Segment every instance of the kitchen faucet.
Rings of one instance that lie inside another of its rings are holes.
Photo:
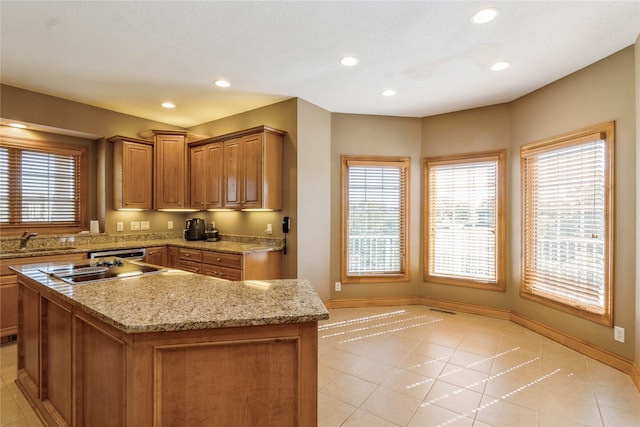
[[[26,250],[26,246],[30,238],[34,237],[38,235],[38,233],[30,233],[26,230],[22,235],[20,239],[20,250],[22,251]]]

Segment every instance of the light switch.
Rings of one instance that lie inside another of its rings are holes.
[[[140,224],[140,229],[143,230],[150,230],[150,222],[148,221],[141,221]]]
[[[139,231],[140,229],[140,222],[138,221],[134,221],[130,222],[130,230],[133,231]]]

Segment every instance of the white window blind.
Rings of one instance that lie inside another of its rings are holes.
[[[367,162],[347,161],[346,206],[346,276],[357,276],[405,275],[406,233],[406,216],[407,168],[404,162]]]
[[[427,234],[426,273],[425,280],[462,285],[503,285],[501,274],[501,248],[499,243],[502,231],[499,221],[499,215],[501,211],[500,186],[501,161],[505,152],[489,155],[472,155],[450,158],[425,160],[427,193],[426,202]]]
[[[523,187],[523,225],[524,229],[523,248],[524,259],[523,274],[523,291],[583,310],[600,315],[608,314],[609,288],[609,264],[610,230],[608,210],[610,194],[608,190],[612,172],[608,164],[609,158],[607,142],[603,134],[598,133],[581,137],[558,144],[529,149],[523,148],[521,156]]]
[[[2,173],[0,195],[0,223],[10,225],[46,224],[55,225],[80,226],[80,153],[68,153],[63,150],[40,151],[11,147],[0,147],[0,169]]]

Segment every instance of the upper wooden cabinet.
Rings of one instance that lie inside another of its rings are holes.
[[[155,163],[154,184],[155,192],[154,205],[155,209],[186,209],[190,208],[189,197],[187,190],[187,182],[188,178],[186,172],[187,158],[186,131],[153,131],[155,143]]]
[[[215,142],[204,145],[194,146],[190,148],[190,169],[191,207],[195,209],[206,209],[221,208],[223,205],[222,190],[223,172],[223,142]]]
[[[282,210],[282,148],[285,132],[265,126],[257,127],[204,140],[191,144],[192,156],[191,172],[192,194],[207,194],[206,209],[216,208],[237,209],[259,209]],[[197,150],[207,146],[213,151],[209,151],[205,163],[205,173],[198,173],[193,170],[194,164],[201,164],[199,159],[203,154]],[[198,176],[206,183],[197,183],[194,190],[194,180]]]
[[[115,136],[108,139],[113,145],[113,157],[114,171],[113,175],[114,197],[114,209],[153,209],[153,153],[154,145],[152,141],[143,140],[120,136]]]

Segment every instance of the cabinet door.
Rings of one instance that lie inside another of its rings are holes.
[[[199,146],[190,148],[190,181],[191,203],[191,207],[195,209],[204,210],[205,208],[205,192],[208,182],[203,178],[208,175],[207,160],[207,150],[206,146]]]
[[[152,209],[153,152],[153,147],[149,145],[130,142],[124,142],[123,147],[122,186],[122,208],[137,209]]]
[[[169,246],[167,250],[168,257],[168,261],[167,264],[169,268],[180,268],[180,258],[179,247]]]
[[[21,306],[21,311],[19,311],[18,369],[18,373],[19,377],[23,371],[24,375],[24,380],[27,386],[27,392],[38,399],[40,398],[40,322],[41,315],[40,310],[40,297],[39,292],[29,286],[21,280],[19,280],[19,298]]]
[[[243,207],[248,208],[262,208],[262,195],[263,185],[262,181],[263,171],[263,134],[248,135],[242,138],[244,159],[243,190],[244,196],[243,203]]]
[[[18,296],[17,275],[8,275],[0,277],[0,336],[4,337],[17,334],[18,322]]]
[[[243,204],[243,146],[241,138],[229,140],[224,142],[224,207],[231,208],[241,208]]]
[[[200,176],[205,178],[205,204],[207,209],[216,208],[220,208],[223,206],[222,189],[224,170],[224,151],[222,143],[214,143],[206,145],[206,172]]]
[[[186,154],[185,135],[171,135],[156,134],[155,161],[156,166],[155,177],[155,207],[158,209],[183,209],[187,206],[185,202],[186,176],[185,160]]]
[[[70,307],[66,307],[46,298],[41,297],[41,317],[42,337],[41,342],[42,360],[41,364],[42,374],[41,400],[48,403],[49,412],[53,413],[64,420],[67,426],[72,426],[72,313]]]
[[[162,266],[166,266],[167,263],[166,258],[166,247],[157,247],[147,248],[145,262],[156,265]]]

